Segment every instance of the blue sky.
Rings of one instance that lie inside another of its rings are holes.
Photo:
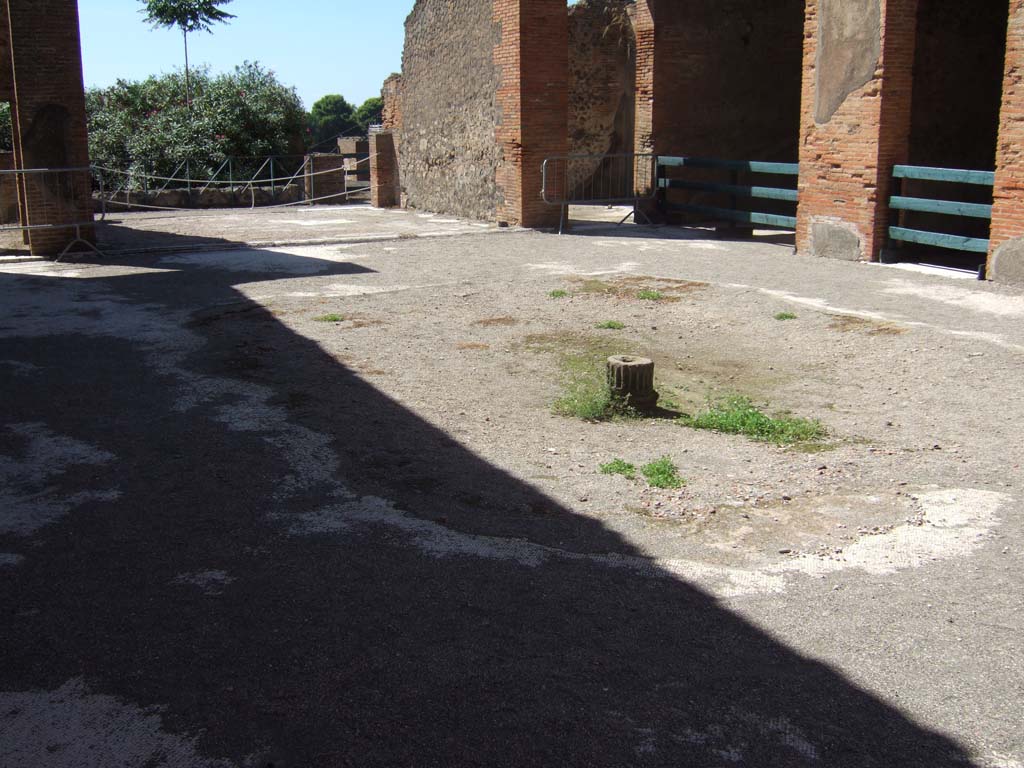
[[[214,28],[213,34],[199,33],[189,36],[190,62],[210,64],[215,71],[229,70],[244,60],[257,61],[276,72],[282,82],[295,86],[307,109],[322,95],[338,92],[358,106],[366,98],[379,95],[381,84],[391,72],[400,70],[405,18],[411,10],[415,0],[305,0],[293,3],[276,0],[235,0],[223,8],[238,17]],[[79,0],[85,82],[87,86],[106,86],[119,78],[137,79],[183,67],[182,34],[175,30],[152,30],[144,21],[139,0]]]

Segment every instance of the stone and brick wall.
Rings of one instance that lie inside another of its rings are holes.
[[[629,153],[633,151],[634,137],[635,38],[632,17],[635,5],[625,0],[582,0],[569,8],[569,94],[568,139],[570,153],[594,155]],[[570,168],[569,188],[587,183],[601,164],[599,159],[590,163],[576,162]]]
[[[401,113],[402,75],[395,73],[388,77],[384,82],[382,87],[381,96],[383,102],[382,115],[382,124],[385,131],[397,131],[401,126]]]
[[[14,82],[13,115],[15,128],[16,164],[22,168],[54,168],[87,167],[89,163],[77,2],[73,0],[0,0],[6,10],[10,67]],[[24,186],[22,222],[34,225],[92,222],[89,172],[31,177]],[[58,253],[76,235],[72,228],[34,230],[29,235],[31,249],[34,254],[49,255]],[[91,237],[91,226],[82,231],[83,236]],[[7,77],[5,68],[0,68],[0,77]]]
[[[801,94],[800,76],[804,0],[777,0],[769,3],[752,0],[636,0],[637,75],[637,110],[636,133],[638,150],[670,154],[702,155],[730,159],[796,160]]]
[[[917,0],[807,0],[805,38],[797,246],[802,253],[852,260],[875,260],[885,243],[888,224],[888,201],[893,166],[908,159]]]
[[[491,3],[474,0],[418,0],[406,23],[397,149],[401,162],[401,186],[409,207],[493,221],[503,198],[495,178],[502,155],[494,134],[499,119],[496,98],[499,77],[493,53],[502,33],[492,16]]]
[[[998,139],[994,203],[988,271],[989,277],[1000,281],[1024,284],[1024,0],[1010,0],[1001,119]]]
[[[745,160],[796,161],[799,135],[804,0],[778,0],[769,3],[756,0],[636,0],[636,152]],[[671,202],[692,202],[729,207],[729,200],[720,195],[674,190],[668,194]],[[719,171],[686,172],[688,180],[731,181]]]
[[[498,219],[529,227],[545,227],[558,225],[559,207],[546,204],[542,198],[542,165],[545,158],[567,154],[568,88],[568,13],[564,0],[493,0],[494,21],[499,25],[500,37],[493,53],[499,76],[497,99],[499,114],[497,138],[502,157],[496,179],[503,198],[498,213]],[[553,188],[554,196],[562,191]]]
[[[7,102],[14,101],[14,82],[10,40],[10,31],[7,13],[7,5],[6,0],[0,0],[0,101]]]
[[[398,161],[393,132],[386,131],[370,135],[370,152],[371,206],[383,208],[397,207],[400,203],[400,181]]]

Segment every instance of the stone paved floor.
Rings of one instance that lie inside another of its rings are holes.
[[[205,249],[246,245],[257,247],[289,245],[358,242],[472,233],[497,229],[496,225],[401,209],[376,209],[366,205],[212,210],[111,213],[97,223],[98,246],[105,253]],[[0,254],[19,255],[27,253],[19,232],[0,232]]]
[[[164,253],[108,254],[102,259],[0,265],[0,767],[331,768],[469,767],[1021,768],[1024,611],[1022,472],[1024,290],[793,254],[785,244],[720,240],[674,229],[580,228],[566,237],[508,229],[486,236],[411,237],[476,226],[412,214],[338,208],[281,214],[276,228],[259,216],[212,215],[187,233],[184,218],[137,217],[172,242],[207,237],[214,246]],[[808,452],[685,427],[669,417],[590,423],[555,415],[562,361],[606,345],[656,357],[665,406],[727,389],[826,424],[833,442]],[[677,463],[686,487],[661,490],[599,469],[614,457],[642,465],[663,455]],[[302,236],[307,216],[321,219],[306,236],[389,237],[390,241],[217,249],[240,238]],[[651,284],[666,292],[661,301],[638,295]]]

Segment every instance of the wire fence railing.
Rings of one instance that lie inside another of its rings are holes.
[[[138,168],[118,169],[100,165],[76,167],[0,170],[0,254],[20,252],[28,245],[32,254],[53,255],[58,259],[72,252],[90,251],[102,255],[96,246],[96,225],[105,220],[108,213],[130,211],[195,213],[202,208],[211,213],[224,209],[267,209],[349,202],[354,198],[369,198],[371,190],[368,169],[372,156],[352,157],[305,155],[299,164],[281,167],[277,156],[264,158],[248,177],[238,178],[221,167],[202,178],[175,171],[169,175],[142,173]]]
[[[255,159],[260,161],[249,166],[247,174],[241,174],[233,158],[227,158],[214,165],[207,162],[182,160],[168,175],[144,172],[138,163],[129,169],[120,169],[98,164],[92,167],[92,186],[102,220],[109,210],[190,210],[198,208],[227,208],[234,207],[263,208],[316,204],[329,201],[342,202],[352,197],[366,195],[369,190],[368,172],[370,157],[346,158],[330,155],[281,156],[275,155]],[[318,157],[331,158],[327,168],[318,168]]]
[[[125,165],[107,161],[94,162],[95,167],[119,174],[123,180],[122,186],[134,192],[144,192],[161,191],[173,185],[180,185],[189,190],[195,186],[201,189],[214,185],[228,188],[262,182],[273,185],[277,180],[291,176],[305,165],[307,154],[287,155],[275,154],[258,156],[230,156],[206,158],[186,158],[173,161],[165,160],[137,160]]]

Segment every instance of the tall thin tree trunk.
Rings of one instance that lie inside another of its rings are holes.
[[[190,89],[190,76],[187,39],[187,31],[183,28],[183,32],[185,56],[185,77],[187,110],[190,122],[192,115]]]

